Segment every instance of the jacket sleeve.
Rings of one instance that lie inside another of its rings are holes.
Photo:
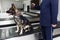
[[[58,8],[58,0],[52,0],[51,7],[51,16],[52,20],[51,18],[52,24],[57,24],[57,20]]]

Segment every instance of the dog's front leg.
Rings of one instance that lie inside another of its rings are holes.
[[[23,27],[21,27],[20,34],[21,36],[23,33]]]
[[[14,32],[18,32],[19,31],[19,27],[17,23],[16,27],[17,25],[17,30]]]

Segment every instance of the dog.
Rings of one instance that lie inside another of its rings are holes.
[[[14,32],[17,32],[19,36],[20,33],[20,35],[23,34],[24,29],[26,31],[24,32],[30,31],[31,26],[29,25],[31,25],[29,21],[29,19],[28,21],[26,17],[25,19],[25,17],[21,15],[20,11],[17,10],[19,9],[17,9],[13,7],[14,8],[11,8],[5,12],[11,15],[13,15],[13,18],[16,24],[17,28],[18,29]]]
[[[15,16],[15,21],[17,25],[17,29],[18,30],[14,31],[18,33],[18,35],[22,35],[24,30],[25,30],[25,32],[31,31],[30,30],[30,23],[26,18],[21,15],[18,17],[19,16]]]

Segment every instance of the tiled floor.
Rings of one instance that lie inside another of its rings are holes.
[[[60,28],[56,28],[58,29],[54,29],[54,31],[53,35],[57,35],[60,34]]]
[[[5,39],[5,40],[38,40],[32,36],[33,34],[32,35],[24,36],[24,37],[15,37],[15,38]],[[53,40],[60,40],[60,37],[56,37],[56,38],[54,38]],[[30,36],[29,38],[28,36]],[[24,38],[25,37],[25,38]],[[28,38],[27,37],[28,37]],[[32,37],[32,38],[31,37]],[[18,39],[19,38],[19,39]]]
[[[52,40],[60,40],[60,37],[57,37]]]

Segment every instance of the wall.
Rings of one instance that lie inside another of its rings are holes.
[[[27,6],[29,5],[30,7],[30,4],[31,0],[25,0],[23,1],[24,7],[24,11],[27,11]]]
[[[6,11],[9,7],[10,9],[11,4],[14,3],[17,8],[22,8],[22,0],[14,1],[16,0],[1,0],[0,3],[1,1],[1,5],[2,11]]]
[[[1,0],[0,1],[0,13],[1,11]]]
[[[23,8],[23,4],[25,4],[25,10],[27,10],[26,6],[29,5],[30,5],[30,0],[16,0],[18,1],[14,0],[0,0],[2,10],[1,8],[1,11],[4,12],[8,9],[9,9],[12,3],[14,3],[17,8]]]
[[[60,20],[60,0],[59,1],[58,12],[58,18],[57,18],[59,22]]]
[[[17,8],[23,8],[23,3],[26,4],[24,8],[25,8],[24,10],[27,10],[26,5],[29,5],[30,4],[30,0],[20,0],[16,2],[15,0],[0,0],[0,11],[5,11],[10,8],[11,5],[11,3],[14,3],[16,5]],[[60,21],[60,0],[59,0],[59,8],[58,9],[59,11],[58,11],[58,18],[57,19],[58,19],[58,21]],[[26,2],[27,1],[27,2]],[[25,3],[24,2],[25,2]]]

